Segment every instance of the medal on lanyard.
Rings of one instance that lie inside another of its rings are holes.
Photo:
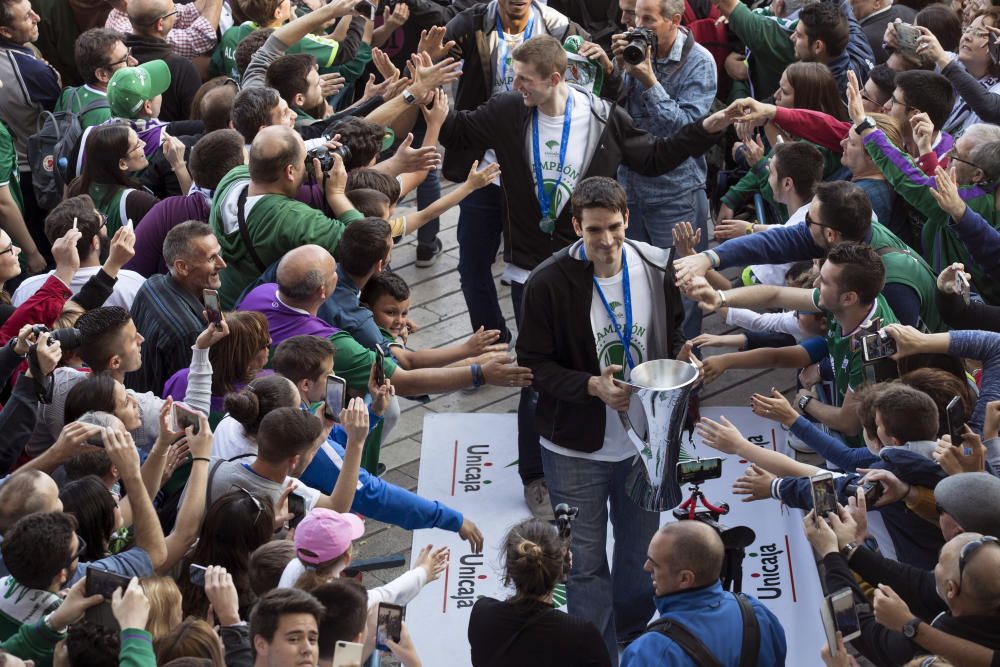
[[[539,227],[543,233],[552,235],[555,229],[557,213],[555,209],[555,197],[562,180],[572,120],[573,103],[573,95],[571,90],[568,95],[565,108],[557,171],[558,175],[550,193],[546,192],[543,175],[540,149],[538,107],[533,108],[532,135],[532,144],[536,185],[538,199],[543,216],[539,223]]]
[[[501,22],[499,11],[497,11],[496,20],[496,31],[498,35],[498,58],[501,71],[501,84],[504,89],[509,90],[506,76],[508,65],[508,60],[507,55],[509,51],[508,41]],[[526,41],[532,37],[535,18],[533,11],[524,32],[524,37],[522,41]]]
[[[631,300],[630,280],[625,249],[623,246],[622,251],[622,266],[623,276],[622,281],[625,316],[625,326],[621,327],[604,293],[596,276],[592,278],[595,287],[618,337],[623,346],[624,354],[624,360],[630,370],[634,369],[635,364],[630,351],[633,322],[633,316]],[[583,260],[587,261],[585,247],[581,245],[581,256]]]

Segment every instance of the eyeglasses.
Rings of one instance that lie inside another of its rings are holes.
[[[87,544],[84,538],[77,533],[78,543],[78,547],[74,554],[67,560],[64,566],[64,570],[71,567],[74,561],[78,561],[85,552],[87,548]]]
[[[914,107],[903,102],[895,98],[894,93],[887,101],[889,108],[891,108],[896,105],[901,105],[904,109],[909,110],[913,109],[919,112],[919,110]]]
[[[158,17],[152,21],[145,24],[139,24],[141,25],[150,26],[154,26],[158,21],[166,19],[179,13],[180,10],[175,9],[174,11]],[[132,22],[135,23],[135,21]]]
[[[232,488],[246,494],[251,500],[257,509],[257,513],[252,525],[255,526],[264,510],[264,507],[260,500],[252,493],[248,490],[238,485],[233,485]]]
[[[112,62],[105,66],[106,69],[111,70],[120,65],[126,65],[131,57],[131,47],[127,47],[126,53],[125,57],[118,61]]]
[[[969,26],[962,31],[962,36],[969,36],[976,39],[988,39],[990,32],[982,28],[976,28]]]
[[[965,545],[960,552],[959,565],[959,586],[961,586],[964,570],[972,556],[983,546],[991,543],[1000,545],[1000,541],[997,537],[991,536],[983,536]]]
[[[863,100],[868,102],[873,105],[880,108],[884,106],[884,103],[880,103],[870,97],[863,91],[860,91],[860,95]]]
[[[814,221],[807,210],[805,216],[805,221],[807,225],[807,228],[812,225],[828,228],[836,230],[836,228],[831,225],[825,224]]]
[[[2,250],[0,250],[0,256],[2,256],[9,253],[12,255],[14,254],[14,250],[15,246],[14,247],[13,241],[9,246]]]
[[[953,147],[944,156],[948,158],[957,162],[965,164],[973,168],[978,169],[986,173],[983,169],[974,163],[970,161],[960,157],[957,154],[957,148]]]

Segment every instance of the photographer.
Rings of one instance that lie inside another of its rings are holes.
[[[470,616],[468,634],[472,652],[472,664],[476,667],[507,664],[525,667],[559,664],[566,667],[583,666],[606,666],[611,664],[597,628],[589,621],[557,611],[553,606],[552,599],[556,584],[564,580],[569,568],[568,540],[561,537],[555,527],[536,519],[529,519],[514,526],[508,533],[502,547],[504,562],[504,583],[515,587],[515,595],[504,602],[485,596],[476,601]]]

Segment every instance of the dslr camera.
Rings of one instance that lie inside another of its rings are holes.
[[[44,325],[39,324],[32,327],[32,332],[36,337],[43,333],[49,333],[48,345],[52,345],[58,340],[64,349],[74,349],[79,347],[82,342],[81,332],[78,328],[72,327],[51,330]]]
[[[328,173],[333,167],[335,162],[334,155],[339,154],[345,164],[350,160],[351,152],[349,148],[346,144],[342,144],[339,148],[332,150],[323,145],[317,146],[307,151],[306,160],[307,165],[312,165],[313,158],[320,160],[320,169],[322,173]]]
[[[633,28],[625,33],[625,38],[628,42],[622,53],[622,57],[625,62],[631,65],[637,65],[643,62],[647,58],[647,54],[651,49],[655,52],[658,47],[658,42],[656,34],[653,30],[645,28]]]

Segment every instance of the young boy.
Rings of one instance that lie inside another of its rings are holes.
[[[450,365],[461,366],[486,363],[495,354],[509,354],[509,347],[505,344],[495,344],[501,333],[496,330],[484,330],[482,326],[464,342],[440,348],[425,350],[410,350],[406,346],[408,336],[407,319],[410,306],[410,290],[404,279],[392,272],[384,271],[372,277],[362,290],[361,302],[373,312],[374,319],[385,339],[385,347],[400,367],[405,369],[445,367]]]

